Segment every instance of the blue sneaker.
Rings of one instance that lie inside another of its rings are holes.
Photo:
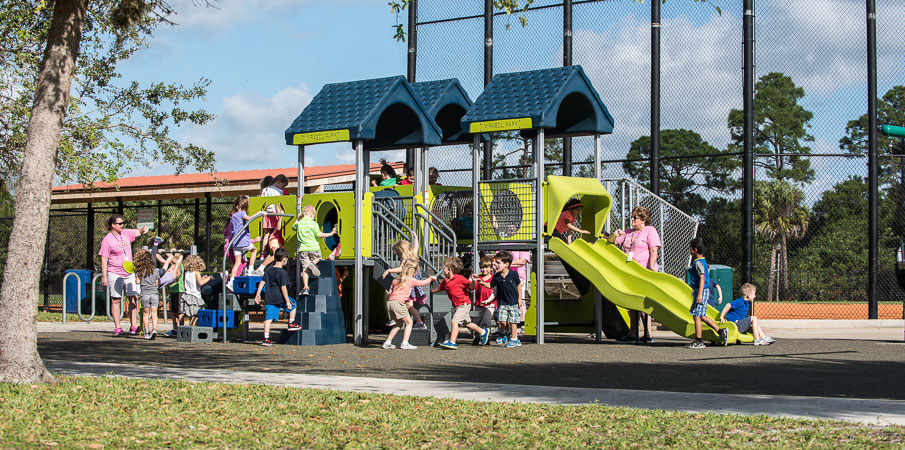
[[[506,335],[498,337],[495,341],[495,343],[499,345],[506,345],[509,341],[509,339]]]
[[[483,328],[483,333],[480,337],[480,345],[485,345],[489,342],[490,332],[489,328],[484,327],[486,328]]]
[[[457,344],[450,341],[451,340],[447,340],[437,345],[443,348],[448,349],[454,350],[457,349]]]
[[[515,340],[511,340],[504,346],[507,348],[512,348],[521,346],[521,343],[519,339],[513,339]]]
[[[170,337],[177,337],[178,334],[176,330],[174,329],[167,333],[165,336]]]

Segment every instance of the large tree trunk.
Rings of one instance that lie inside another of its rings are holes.
[[[28,126],[24,158],[16,189],[15,216],[9,244],[8,260],[17,264],[5,266],[16,270],[4,271],[0,296],[0,381],[23,383],[52,381],[51,377],[37,351],[36,306],[39,295],[39,279],[47,236],[51,187],[55,169],[55,157],[59,144],[63,122],[70,98],[70,89],[80,45],[83,25],[89,0],[57,0],[55,5],[42,65],[37,82],[35,99]]]

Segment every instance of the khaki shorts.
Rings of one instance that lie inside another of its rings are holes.
[[[307,269],[312,276],[319,277],[321,274],[316,264],[313,264],[313,260],[322,258],[320,251],[298,251],[299,266],[303,271]]]
[[[467,304],[456,307],[452,317],[451,322],[459,325],[464,326],[472,322],[470,315],[470,305]]]
[[[387,301],[387,310],[390,320],[399,320],[410,316],[407,307],[404,303],[396,301]]]

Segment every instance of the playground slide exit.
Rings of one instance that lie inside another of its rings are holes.
[[[693,338],[695,333],[693,318],[690,314],[692,288],[671,274],[650,271],[634,261],[628,261],[625,253],[603,238],[592,244],[580,238],[569,245],[557,238],[552,238],[548,247],[566,263],[570,265],[591,281],[604,297],[618,306],[628,309],[646,312],[675,333],[688,338]],[[754,341],[752,335],[739,333],[734,323],[726,322],[720,326],[728,326],[729,343]],[[703,324],[703,338],[715,342],[719,342],[718,336],[707,326]],[[718,321],[719,313],[708,305],[708,316]]]

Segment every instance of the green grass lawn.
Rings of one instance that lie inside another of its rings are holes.
[[[235,385],[114,378],[59,377],[54,385],[22,385],[0,384],[0,434],[4,447],[209,447],[368,447],[393,448],[504,447],[592,447],[667,446],[720,448],[729,447],[902,447],[905,437],[904,427],[870,427],[837,422],[640,410],[596,406],[562,406],[491,403],[384,395],[372,395],[254,385]]]
[[[38,311],[37,320],[39,322],[62,322],[62,316],[60,312]],[[109,320],[105,314],[96,314],[91,321],[94,322],[107,322]],[[81,320],[77,314],[71,314],[67,314],[67,322],[81,322]],[[90,316],[90,311],[82,313],[86,318]],[[124,320],[129,320],[126,316]]]

